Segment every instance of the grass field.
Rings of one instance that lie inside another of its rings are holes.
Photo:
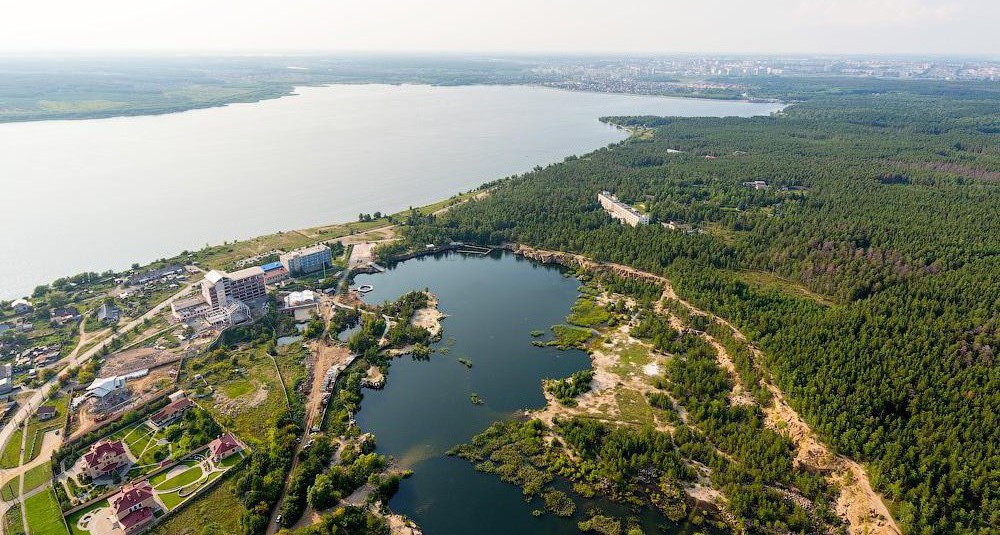
[[[68,535],[59,504],[50,486],[44,491],[38,493],[25,501],[25,508],[28,526],[31,535]]]
[[[51,463],[45,462],[27,471],[24,475],[24,492],[26,493],[36,488],[45,484],[52,479]]]
[[[623,377],[632,373],[641,373],[641,368],[650,362],[650,350],[641,344],[630,344],[618,350],[619,360],[618,364],[614,366],[613,371],[617,374]]]
[[[152,480],[166,475],[166,473],[160,474],[155,478],[151,479],[151,483],[156,490],[167,489],[172,489],[185,486],[197,480],[202,477],[203,471],[199,465],[195,461],[190,461],[190,466],[187,462],[183,464],[188,467],[186,470],[166,480],[154,481]]]
[[[18,495],[18,491],[20,483],[20,476],[11,480],[4,485],[0,490],[0,497],[4,500],[11,500]]]
[[[237,499],[233,490],[235,478],[230,478],[208,492],[195,498],[193,502],[182,510],[172,515],[148,532],[152,535],[194,535],[202,533],[240,533],[240,518],[243,507]]]
[[[221,387],[222,391],[230,398],[236,398],[250,393],[254,391],[254,385],[249,380],[241,379],[226,384]]]
[[[630,423],[641,425],[652,424],[654,420],[652,408],[645,397],[640,393],[632,390],[624,389],[619,389],[615,391],[615,395],[620,415],[620,420]]]
[[[3,449],[2,455],[0,455],[0,467],[5,468],[14,468],[20,465],[20,453],[23,437],[23,430],[20,426],[12,435],[10,439]]]

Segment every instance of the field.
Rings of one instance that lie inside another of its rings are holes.
[[[233,490],[235,478],[231,478],[205,494],[198,497],[190,504],[155,527],[149,532],[153,535],[193,535],[203,533],[221,534],[240,533],[240,516],[243,506],[237,499]]]
[[[18,495],[18,491],[20,482],[20,476],[7,482],[0,490],[0,499],[7,500],[12,500]]]
[[[28,527],[31,535],[61,535],[68,534],[62,515],[60,507],[51,488],[32,496],[25,501],[25,505]]]
[[[186,461],[181,465],[188,467],[185,471],[169,479],[165,479],[168,472],[164,472],[150,479],[150,484],[157,490],[167,490],[185,486],[196,481],[202,476],[203,472],[197,461]]]
[[[3,449],[2,455],[0,455],[0,468],[14,468],[20,465],[20,452],[23,436],[23,428],[19,427],[12,435],[10,439]]]
[[[650,362],[650,350],[642,344],[634,343],[623,347],[617,351],[619,357],[618,362],[612,369],[615,373],[623,377],[631,373],[642,373],[642,367]]]
[[[774,290],[785,295],[799,298],[804,297],[824,306],[831,306],[837,304],[831,299],[811,291],[800,285],[771,273],[760,271],[744,271],[737,274],[740,279],[749,284],[758,288],[766,290]]]
[[[633,390],[625,389],[620,389],[615,391],[615,397],[617,402],[620,415],[619,420],[640,425],[653,424],[653,410],[644,396],[640,393]]]
[[[46,462],[27,471],[24,475],[24,492],[26,493],[49,482],[52,478],[51,464]]]

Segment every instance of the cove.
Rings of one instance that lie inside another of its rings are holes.
[[[451,447],[466,442],[494,422],[516,416],[525,409],[544,406],[541,379],[565,377],[590,366],[589,356],[583,351],[532,347],[530,332],[563,322],[578,293],[579,282],[558,267],[542,265],[509,253],[496,252],[486,257],[449,253],[412,259],[389,267],[386,273],[356,276],[354,285],[371,284],[376,288],[363,298],[371,304],[394,299],[409,291],[427,288],[439,298],[439,308],[450,316],[443,321],[443,336],[428,361],[417,361],[405,356],[392,361],[384,390],[366,390],[356,419],[363,431],[375,433],[378,452],[393,457],[399,465],[413,471],[413,476],[402,481],[398,493],[389,501],[390,508],[415,520],[426,535],[580,534],[576,525],[593,506],[620,519],[636,515],[645,533],[688,534],[696,531],[690,526],[674,524],[655,511],[647,509],[637,515],[618,504],[601,499],[577,499],[577,512],[572,518],[559,518],[549,513],[537,518],[530,513],[543,507],[538,499],[527,504],[519,488],[501,481],[497,476],[477,472],[469,461],[445,455]],[[469,395],[476,392],[486,403],[473,406]],[[473,361],[470,369],[458,362],[459,357]]]

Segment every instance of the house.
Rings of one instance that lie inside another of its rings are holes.
[[[106,302],[97,310],[97,319],[106,324],[116,323],[120,320],[121,313],[120,309],[112,303]]]
[[[155,516],[155,511],[159,509],[159,505],[154,496],[153,490],[148,480],[126,484],[120,491],[108,500],[113,514],[122,530],[127,535],[132,535],[141,532],[152,524]]]
[[[10,305],[13,310],[16,314],[21,314],[29,312],[33,309],[32,304],[25,299],[20,298],[13,301]]]
[[[177,264],[173,264],[165,267],[142,273],[130,276],[124,283],[129,286],[141,286],[157,280],[164,279],[174,278],[185,273],[183,266]]]
[[[194,404],[187,397],[182,397],[173,401],[149,417],[149,421],[156,428],[163,428],[181,418]]]
[[[7,378],[13,378],[13,367],[11,363],[6,363],[4,364],[0,364],[0,379]]]
[[[767,185],[766,181],[760,180],[754,180],[756,181],[744,182],[741,184],[744,186],[749,187],[755,190],[767,189],[768,185]]]
[[[13,385],[12,380],[9,376],[4,378],[0,378],[0,395],[4,395],[9,394],[13,389]]]
[[[73,307],[59,307],[61,308],[56,308],[51,311],[51,319],[61,325],[73,321],[73,322],[78,321],[81,317],[80,311]]]
[[[39,407],[36,413],[38,420],[42,421],[46,421],[51,419],[56,416],[56,407],[49,405],[44,405]]]
[[[84,462],[83,470],[85,474],[94,479],[104,476],[126,465],[130,462],[125,445],[119,440],[110,441],[106,440],[93,444],[83,458]]]
[[[230,433],[226,433],[215,439],[209,444],[209,448],[213,461],[218,463],[231,456],[238,453],[244,449],[243,445]]]

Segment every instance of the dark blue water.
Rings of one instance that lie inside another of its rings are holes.
[[[429,361],[416,361],[406,357],[393,360],[385,389],[377,391],[366,390],[357,420],[363,430],[375,433],[379,452],[393,457],[402,466],[414,471],[388,505],[416,521],[427,535],[579,534],[576,523],[587,509],[594,506],[622,518],[632,513],[619,505],[602,500],[579,500],[577,516],[569,520],[549,514],[533,518],[532,509],[544,509],[538,500],[527,503],[518,487],[501,482],[497,476],[477,472],[469,461],[444,455],[447,450],[468,440],[494,422],[514,416],[520,410],[544,406],[541,379],[563,377],[590,366],[589,357],[583,351],[532,347],[530,332],[562,322],[577,295],[578,281],[554,267],[547,267],[507,253],[483,257],[448,254],[405,261],[383,274],[357,276],[354,284],[371,284],[376,288],[364,297],[370,304],[395,299],[408,291],[426,288],[439,297],[439,308],[449,316],[443,323],[443,337]],[[646,533],[685,533],[690,530],[672,525],[658,513],[646,510],[639,519]],[[469,394],[477,393],[486,404],[472,405]],[[458,357],[472,360],[472,369],[457,362]]]

